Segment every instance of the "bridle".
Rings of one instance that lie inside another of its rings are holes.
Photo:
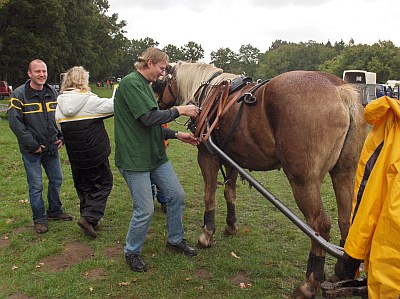
[[[174,65],[169,71],[167,75],[165,75],[163,80],[157,80],[154,85],[153,87],[154,91],[158,94],[158,104],[161,109],[166,109],[175,105],[176,105],[178,99],[176,95],[174,94],[172,84],[175,80],[175,71],[176,69]],[[173,100],[172,105],[163,101],[164,97],[164,93],[166,86]]]

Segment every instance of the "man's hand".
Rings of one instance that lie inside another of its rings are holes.
[[[57,149],[60,149],[62,147],[63,143],[63,141],[62,140],[59,140],[55,141],[55,143],[57,147]]]
[[[39,145],[41,146],[33,153],[42,153],[43,149],[47,148],[43,145]]]
[[[177,139],[186,143],[187,143],[191,144],[195,146],[200,144],[200,143],[199,139],[192,134],[193,133],[178,132],[176,136]]]
[[[180,115],[185,115],[190,117],[195,118],[198,116],[199,112],[199,108],[196,106],[192,104],[184,106],[180,106],[176,107]]]

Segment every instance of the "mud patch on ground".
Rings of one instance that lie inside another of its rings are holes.
[[[17,234],[21,234],[27,231],[32,229],[33,231],[33,225],[31,226],[27,227],[29,226],[20,227],[14,230],[14,234],[19,235]]]
[[[43,258],[38,262],[41,266],[41,270],[47,272],[54,272],[61,271],[79,263],[84,260],[92,257],[94,253],[92,248],[88,245],[76,242],[65,244],[65,248],[63,253]]]
[[[210,280],[212,277],[212,273],[205,269],[198,269],[197,271],[196,269],[195,276],[198,278],[204,280]]]
[[[7,299],[31,299],[33,298],[29,297],[26,295],[22,293],[16,293],[18,294],[14,294],[8,297]]]
[[[0,248],[6,247],[9,243],[9,241],[8,236],[3,236],[0,240]]]
[[[104,256],[111,260],[115,260],[119,259],[123,257],[123,247],[120,243],[119,245],[113,247],[109,247],[105,248],[102,252]]]
[[[94,269],[91,269],[91,270],[84,273],[83,275],[86,279],[95,280],[102,279],[106,278],[107,274],[106,270],[102,268],[98,268]]]
[[[245,284],[249,284],[251,283],[251,279],[248,276],[246,271],[243,270],[238,273],[238,274],[233,276],[230,278],[230,282],[233,284],[237,284],[238,285],[242,283]]]

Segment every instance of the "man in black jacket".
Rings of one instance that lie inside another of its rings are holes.
[[[47,66],[42,60],[36,59],[29,64],[28,75],[31,78],[24,84],[15,89],[11,96],[10,103],[7,113],[10,127],[17,137],[26,172],[29,189],[29,197],[33,215],[34,228],[37,233],[42,234],[48,232],[47,220],[64,220],[68,221],[72,220],[72,216],[64,212],[62,208],[62,204],[59,196],[62,182],[62,174],[58,151],[63,144],[63,137],[55,121],[56,100],[57,94],[55,90],[46,83],[47,77]],[[49,180],[47,197],[48,201],[48,208],[46,214],[44,201],[42,197],[43,184],[42,181],[42,165]]]

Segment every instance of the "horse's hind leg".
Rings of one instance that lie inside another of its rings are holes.
[[[323,207],[320,192],[320,180],[316,180],[300,183],[290,180],[296,202],[299,208],[305,217],[308,225],[325,239],[329,241],[329,236],[331,225],[329,217]],[[306,279],[293,293],[294,298],[313,298],[320,290],[320,285],[325,279],[324,267],[325,263],[325,250],[312,240],[312,245],[309,256],[307,266]]]
[[[337,162],[333,169],[329,172],[331,177],[332,182],[335,193],[338,210],[338,224],[341,236],[340,246],[344,246],[348,233],[350,225],[350,218],[354,193],[354,186],[359,157],[361,153],[362,148],[367,132],[367,126],[363,119],[363,114],[361,113],[354,115],[356,121],[352,121],[343,147]],[[338,259],[338,260],[335,266],[335,274],[329,279],[333,281],[339,279],[351,279],[355,277],[350,277],[350,273],[346,273],[346,266],[343,259]]]
[[[338,223],[341,237],[339,246],[344,247],[350,225],[350,218],[354,184],[354,172],[350,171],[339,171],[338,169],[334,169],[330,173],[334,190],[336,195],[336,199],[338,208]],[[350,260],[338,259],[335,265],[334,273],[329,280],[333,282],[340,280],[345,280],[354,279],[356,272],[360,263],[356,260]]]
[[[235,169],[231,167],[227,167],[226,170],[227,180],[225,183],[224,196],[226,200],[227,208],[227,212],[225,232],[228,235],[232,235],[236,234],[237,230],[238,230],[237,223],[235,203],[236,199],[236,186],[238,173]]]
[[[215,232],[215,211],[216,201],[215,197],[217,185],[217,179],[219,168],[219,160],[218,156],[209,154],[205,148],[199,148],[198,155],[198,162],[203,176],[204,182],[204,201],[205,205],[204,220],[203,232],[200,236],[198,240],[198,247],[204,248],[211,247],[213,239],[213,235]]]
[[[340,246],[343,248],[350,228],[350,219],[354,189],[356,167],[357,163],[355,159],[351,165],[349,165],[350,158],[346,158],[341,164],[341,158],[330,173],[334,190],[335,192],[338,210],[338,224],[340,231],[341,238],[340,241]],[[347,270],[346,262],[342,259],[338,259],[335,266],[335,273],[330,278],[331,281],[350,279],[354,278],[356,269]]]

